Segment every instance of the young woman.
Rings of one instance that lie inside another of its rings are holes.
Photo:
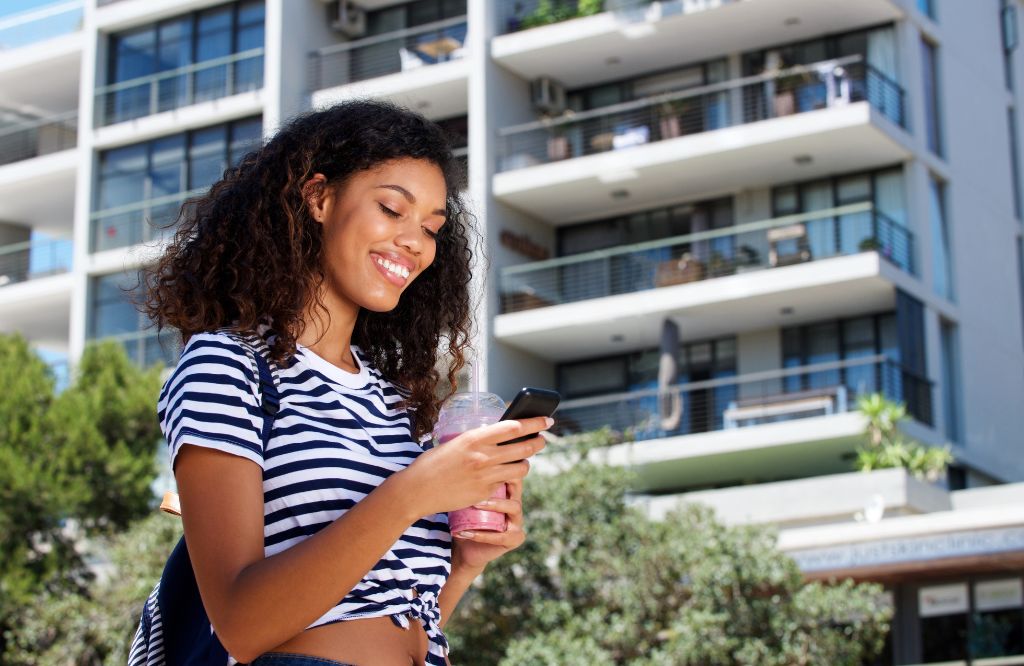
[[[179,363],[160,394],[159,412],[179,490],[186,539],[203,602],[218,638],[236,661],[258,665],[339,663],[372,666],[445,665],[447,646],[442,629],[462,595],[488,562],[523,543],[522,482],[529,468],[526,459],[544,447],[540,436],[502,447],[498,443],[550,427],[550,418],[508,421],[477,429],[435,449],[427,442],[441,403],[437,367],[443,342],[450,359],[446,380],[453,382],[469,340],[470,221],[456,186],[459,169],[441,129],[418,115],[381,103],[353,102],[296,118],[233,169],[184,214],[173,242],[148,276],[147,311],[159,325],[177,328],[185,345]],[[445,512],[473,505],[507,513],[509,527],[505,533],[449,534]],[[272,358],[281,402],[266,447],[261,438],[260,386],[252,354],[262,352]],[[501,483],[509,483],[511,498],[482,504]]]

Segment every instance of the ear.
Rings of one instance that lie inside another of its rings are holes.
[[[328,195],[327,179],[322,173],[315,173],[302,185],[302,194],[309,212],[311,216],[316,222],[323,223],[326,216],[326,210]]]

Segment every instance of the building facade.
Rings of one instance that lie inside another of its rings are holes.
[[[1017,0],[603,0],[72,0],[0,20],[0,331],[21,331],[61,373],[93,339],[117,338],[140,364],[176,361],[174,334],[155,335],[127,298],[139,268],[157,256],[184,200],[208,187],[237,158],[294,113],[360,96],[401,102],[446,126],[467,162],[467,187],[490,258],[490,273],[480,278],[479,335],[485,387],[507,397],[524,384],[556,387],[564,395],[558,426],[563,434],[610,426],[622,439],[603,454],[638,471],[638,492],[655,516],[682,502],[708,502],[728,521],[777,524],[782,545],[812,578],[847,575],[886,582],[898,617],[883,664],[993,662],[1024,653],[1024,269],[1018,99],[1024,89]],[[924,483],[898,470],[850,474],[865,422],[856,409],[858,395],[877,392],[907,405],[906,434],[931,445],[950,445],[957,461],[944,479]]]

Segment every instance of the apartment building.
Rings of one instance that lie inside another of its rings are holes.
[[[491,257],[479,316],[485,387],[507,397],[523,384],[558,387],[564,397],[558,426],[564,434],[610,426],[622,441],[602,454],[637,471],[637,495],[656,516],[685,501],[710,503],[726,521],[778,524],[781,544],[814,579],[845,575],[885,582],[897,619],[882,663],[1023,663],[1024,603],[1024,272],[1018,97],[1024,89],[1017,0],[415,0],[75,0],[0,19],[0,328],[22,331],[53,364],[73,363],[90,340],[116,338],[139,363],[176,361],[174,335],[155,336],[127,298],[137,270],[156,256],[183,200],[209,186],[228,165],[293,113],[363,96],[394,100],[445,124],[466,156],[470,195]],[[957,460],[945,480],[922,482],[899,470],[850,473],[864,427],[855,399],[873,391],[908,405],[907,434],[932,445],[950,444]]]

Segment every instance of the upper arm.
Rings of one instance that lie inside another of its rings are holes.
[[[224,333],[205,333],[193,335],[161,392],[158,410],[178,487],[187,546],[206,609],[215,627],[228,607],[229,590],[241,571],[264,556],[262,469],[265,461],[261,434],[265,417],[259,404],[259,387],[248,351],[237,341]]]
[[[262,473],[260,467],[243,458],[217,450],[190,445],[186,442],[179,454],[175,472],[181,503],[186,542],[201,595],[211,621],[216,629],[230,610],[230,591],[239,574],[247,567],[264,558],[264,539]]]

